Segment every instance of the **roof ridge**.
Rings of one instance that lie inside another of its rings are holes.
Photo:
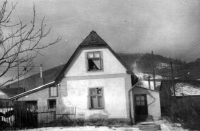
[[[79,46],[104,46],[108,44],[95,32],[97,31],[92,30],[88,36],[83,40]]]

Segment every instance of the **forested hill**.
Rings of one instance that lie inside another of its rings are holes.
[[[140,53],[124,54],[126,53],[117,53],[126,64],[134,71],[140,72],[143,73],[152,73],[152,61],[155,69],[155,73],[158,75],[166,76],[170,77],[171,75],[171,67],[170,63],[172,60],[173,64],[172,63],[174,75],[176,78],[183,79],[200,79],[200,59],[197,59],[196,61],[188,63],[184,62],[181,61],[181,60],[170,58],[165,57],[160,55],[154,54],[152,58],[152,54],[148,53],[144,54]]]

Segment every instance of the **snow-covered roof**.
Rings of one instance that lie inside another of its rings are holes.
[[[182,96],[185,95],[183,96],[192,95],[200,95],[200,87],[190,84],[186,83],[176,83],[175,86],[176,93],[175,91],[177,97],[178,96]]]

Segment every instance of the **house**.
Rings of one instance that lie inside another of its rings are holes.
[[[104,40],[93,30],[83,41],[78,47],[60,72],[59,72],[57,77],[51,81],[22,93],[9,98],[13,100],[26,102],[31,108],[35,108],[38,112],[45,109],[55,111],[56,117],[57,118],[59,114],[71,114],[75,113],[75,118],[77,119],[94,120],[99,119],[114,120],[126,122],[134,122],[137,115],[152,115],[154,119],[158,119],[160,116],[159,93],[155,91],[137,86],[138,78],[122,60],[118,56]],[[45,116],[38,118],[40,123],[41,122],[45,121]]]
[[[173,99],[175,95],[175,97],[180,100],[181,99],[191,98],[198,99],[200,98],[200,81],[196,80],[181,80],[177,79],[173,81],[171,80],[162,80],[161,83],[160,87],[156,89],[160,92],[161,111],[163,113],[165,113],[168,108],[171,104],[171,99]]]

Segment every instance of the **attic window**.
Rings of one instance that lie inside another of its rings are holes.
[[[88,67],[88,71],[102,70],[102,59],[101,52],[97,51],[95,52],[89,52],[87,53]]]

